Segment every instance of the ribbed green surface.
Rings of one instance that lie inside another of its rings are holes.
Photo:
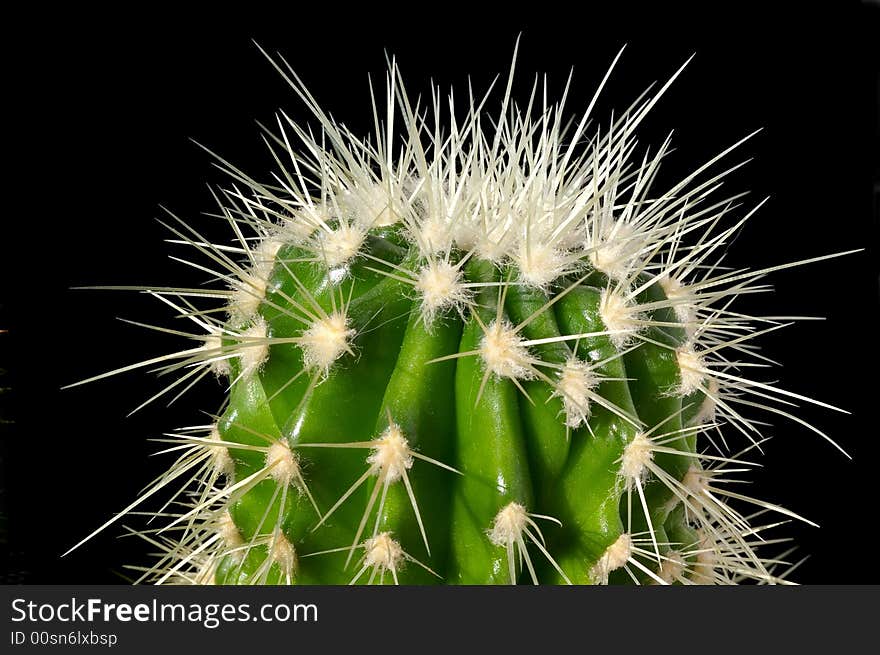
[[[294,583],[346,584],[365,566],[365,540],[387,532],[411,559],[396,574],[400,583],[505,584],[510,582],[509,550],[490,536],[497,514],[513,501],[526,509],[544,536],[543,549],[524,536],[529,562],[513,561],[518,582],[532,582],[531,565],[541,583],[597,583],[595,564],[624,532],[647,535],[641,547],[653,551],[641,502],[621,472],[621,454],[637,432],[673,433],[681,428],[682,400],[675,392],[680,382],[674,347],[681,335],[670,312],[652,317],[671,325],[648,328],[645,339],[617,348],[608,334],[530,345],[529,352],[546,364],[549,378],[517,379],[487,374],[478,351],[485,328],[500,316],[515,327],[529,319],[520,336],[530,341],[606,331],[599,314],[600,295],[609,283],[600,273],[560,279],[546,291],[515,283],[518,272],[474,258],[463,269],[467,281],[488,283],[477,288],[473,313],[449,311],[425,326],[411,287],[392,276],[396,265],[418,265],[388,231],[370,237],[365,253],[342,276],[290,246],[280,249],[260,311],[273,344],[261,369],[249,376],[233,365],[231,398],[218,426],[224,441],[264,447],[270,439],[282,439],[296,456],[302,477],[323,516],[369,471],[370,442],[380,437],[392,421],[402,431],[412,451],[455,469],[456,473],[417,456],[406,471],[412,494],[402,478],[376,490],[379,475],[372,474],[323,521],[300,485],[280,490],[276,480],[267,477],[236,499],[229,511],[244,543],[257,543],[225,556],[215,577],[220,583],[284,582],[284,565],[267,561],[276,522],[296,554],[291,570]],[[302,349],[296,344],[277,341],[302,335],[303,324],[289,318],[298,306],[309,306],[312,297],[330,314],[345,302],[353,334],[352,353],[345,353],[317,383],[304,369]],[[562,398],[554,392],[553,363],[561,367],[573,354],[589,363],[606,362],[595,372],[605,378],[595,391],[619,412],[592,402],[588,425],[567,429]],[[668,485],[642,481],[659,552],[669,551],[669,542],[694,539]],[[237,482],[259,473],[266,465],[265,453],[230,447]],[[657,452],[653,462],[678,481],[691,465],[685,456]],[[694,452],[693,439],[679,436],[665,445],[682,452]],[[411,497],[416,501],[430,551],[426,547]],[[656,284],[644,293],[646,299],[663,297]],[[612,581],[628,582],[626,573],[614,571]],[[372,581],[393,582],[379,571]],[[357,581],[366,583],[374,571],[370,568]]]

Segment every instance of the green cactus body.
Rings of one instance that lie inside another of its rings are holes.
[[[580,583],[598,582],[610,573],[596,567],[603,555],[630,530],[655,526],[659,556],[670,550],[666,533],[683,530],[683,514],[669,515],[669,488],[647,482],[645,473],[623,457],[636,435],[665,427],[680,431],[679,368],[669,348],[644,341],[623,351],[613,344],[600,315],[602,289],[612,289],[611,281],[599,272],[566,276],[546,290],[517,284],[517,268],[472,258],[460,267],[463,285],[478,283],[471,316],[450,308],[426,321],[406,282],[391,276],[395,270],[417,271],[425,261],[395,246],[401,236],[384,230],[371,235],[359,262],[331,269],[296,247],[278,250],[258,319],[273,344],[251,372],[233,364],[231,401],[219,422],[219,433],[234,461],[233,479],[264,478],[237,498],[228,510],[242,543],[266,540],[266,546],[228,553],[218,568],[217,582],[284,581],[332,584],[359,582],[502,584],[529,578]],[[303,359],[302,324],[294,317],[316,302],[309,312],[316,316],[347,316],[341,330],[355,335],[329,371],[310,371]],[[598,363],[590,375],[605,379],[595,387],[603,402],[574,408],[559,379]],[[258,445],[277,442],[278,469],[296,467],[297,473],[259,475],[272,462],[234,444]],[[689,466],[684,456],[657,454],[657,465],[680,481]],[[632,503],[633,472],[644,486],[646,501]],[[653,328],[658,339],[676,345],[662,328]],[[693,453],[693,446],[680,439],[674,446]],[[283,543],[273,560],[273,541]],[[653,299],[665,297],[652,285]]]
[[[272,184],[262,185],[221,160],[236,184],[217,194],[221,215],[234,230],[234,244],[212,244],[180,219],[171,231],[210,263],[192,265],[222,281],[220,288],[143,288],[200,328],[191,336],[198,345],[93,378],[151,365],[178,376],[158,397],[213,372],[228,382],[229,396],[212,425],[183,429],[172,438],[180,458],[119,517],[174,483],[179,490],[159,513],[166,527],[141,534],[163,553],[142,579],[159,583],[294,584],[724,583],[781,581],[783,560],[756,555],[764,533],[782,522],[750,527],[750,513],[802,518],[785,509],[726,488],[726,474],[753,466],[745,457],[760,444],[760,423],[746,415],[754,408],[806,424],[790,412],[792,401],[822,403],[744,376],[756,354],[751,339],[782,325],[777,318],[755,317],[730,307],[738,295],[767,290],[754,282],[774,270],[720,269],[716,257],[754,211],[726,226],[740,196],[714,197],[731,168],[697,183],[701,175],[745,138],[661,193],[652,191],[668,141],[654,154],[632,162],[632,132],[667,87],[643,97],[579,150],[590,111],[573,123],[548,105],[536,116],[510,108],[509,87],[500,116],[486,129],[479,104],[447,134],[412,109],[391,68],[386,127],[378,122],[375,141],[361,141],[331,120],[287,68],[278,67],[322,125],[321,139],[292,123],[270,142],[279,171]],[[710,435],[726,423],[747,442],[738,453]],[[399,161],[391,158],[396,111],[405,125]],[[221,306],[201,309],[203,300],[220,299]]]

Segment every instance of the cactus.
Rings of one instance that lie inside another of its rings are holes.
[[[798,402],[834,407],[745,375],[765,360],[754,347],[759,336],[790,324],[788,318],[751,316],[736,306],[737,297],[770,289],[760,282],[768,273],[809,262],[793,262],[757,271],[720,266],[723,249],[763,203],[742,212],[742,194],[720,194],[721,182],[742,164],[721,165],[751,134],[661,191],[658,168],[670,149],[669,138],[656,151],[636,154],[635,130],[685,66],[598,129],[590,126],[594,106],[619,53],[585,112],[573,120],[534,92],[523,111],[512,102],[510,77],[497,114],[484,109],[488,97],[473,99],[466,115],[445,118],[439,93],[429,109],[411,104],[394,62],[389,67],[384,111],[374,102],[376,137],[362,141],[327,115],[284,60],[268,57],[312,113],[321,130],[306,129],[283,115],[267,139],[277,169],[271,181],[260,182],[218,157],[233,183],[215,192],[220,216],[231,228],[233,241],[215,244],[173,214],[167,224],[176,241],[198,255],[181,261],[219,282],[211,288],[137,288],[164,303],[189,326],[172,331],[193,341],[184,349],[94,377],[84,383],[141,367],[157,368],[174,380],[152,398],[178,396],[204,378],[220,377],[229,396],[213,420],[172,433],[167,451],[177,456],[170,469],[100,531],[151,499],[162,497],[161,527],[136,532],[161,552],[140,580],[158,583],[284,584],[732,583],[784,581],[792,568],[785,554],[757,552],[785,540],[764,535],[799,514],[739,492],[730,482],[753,465],[763,439],[756,413],[789,419],[835,442],[795,414]]]

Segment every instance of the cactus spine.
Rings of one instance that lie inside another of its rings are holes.
[[[169,223],[175,238],[199,256],[188,264],[220,281],[216,288],[142,288],[194,325],[192,347],[124,369],[156,364],[177,377],[160,394],[177,394],[212,373],[228,382],[229,395],[216,421],[176,432],[171,450],[179,455],[169,471],[119,516],[167,489],[175,502],[160,509],[164,527],[142,535],[165,553],[141,578],[157,583],[292,584],[722,583],[783,581],[785,565],[756,551],[766,531],[799,515],[737,491],[725,482],[751,466],[761,440],[755,409],[803,423],[789,408],[793,402],[819,402],[744,376],[760,357],[753,339],[786,324],[786,318],[749,316],[732,303],[741,295],[768,290],[759,279],[798,262],[755,271],[719,267],[720,253],[760,205],[740,215],[740,198],[719,194],[721,180],[740,165],[721,166],[745,138],[660,192],[657,171],[671,144],[667,139],[656,152],[636,156],[635,129],[684,67],[657,92],[645,94],[601,129],[587,132],[594,103],[572,123],[557,104],[515,108],[508,85],[498,114],[487,117],[482,99],[444,128],[439,93],[430,112],[410,105],[395,65],[388,70],[386,111],[373,140],[360,140],[327,116],[285,62],[272,61],[321,124],[318,135],[283,117],[269,142],[278,168],[273,180],[262,184],[221,159],[234,184],[216,194],[221,215],[233,230],[234,242],[214,245],[178,218]]]

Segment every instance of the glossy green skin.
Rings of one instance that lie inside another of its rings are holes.
[[[449,528],[452,556],[446,578],[453,584],[503,584],[509,581],[507,555],[504,548],[492,544],[487,535],[498,512],[511,502],[518,502],[529,508],[534,504],[524,432],[520,416],[518,391],[511,380],[489,377],[478,402],[478,396],[484,373],[478,357],[464,357],[457,362],[455,383],[456,401],[456,464],[463,474],[454,484],[452,523]],[[467,320],[459,351],[466,352],[476,349],[483,332],[475,317]],[[487,326],[496,316],[497,293],[489,287],[476,300],[482,306],[479,310],[483,323]],[[482,281],[490,281],[494,278],[491,265],[481,262],[467,266],[470,277]]]
[[[412,286],[371,269],[390,269],[367,258],[358,259],[342,276],[323,267],[292,246],[280,250],[261,311],[271,337],[297,337],[306,327],[289,313],[309,292],[327,312],[349,297],[348,315],[358,332],[352,344],[357,357],[346,354],[335,363],[328,376],[309,392],[309,374],[290,381],[303,367],[300,349],[295,343],[272,345],[268,359],[256,376],[236,380],[219,426],[224,441],[266,446],[266,438],[284,438],[298,456],[304,477],[318,506],[325,513],[367,469],[369,449],[312,447],[308,444],[367,442],[381,435],[390,417],[401,427],[413,450],[455,468],[460,475],[417,459],[408,472],[430,546],[429,555],[402,480],[390,485],[380,517],[375,504],[360,540],[388,530],[408,554],[435,572],[409,562],[397,575],[402,584],[509,584],[507,550],[491,543],[488,533],[499,510],[515,500],[533,513],[556,517],[563,526],[537,519],[551,553],[572,583],[590,584],[590,568],[627,527],[626,485],[619,474],[622,451],[639,429],[646,431],[665,419],[659,433],[681,428],[681,399],[670,391],[679,383],[674,351],[648,343],[604,365],[598,372],[607,378],[596,390],[630,418],[623,418],[593,402],[589,425],[572,430],[565,427],[562,401],[544,379],[523,381],[527,399],[510,380],[486,375],[480,357],[471,355],[437,362],[431,360],[477,349],[483,332],[476,316],[450,311],[425,327]],[[348,584],[358,571],[363,548],[346,564],[351,546],[377,479],[372,476],[316,530],[319,518],[307,497],[290,487],[283,509],[277,483],[267,479],[246,492],[230,510],[244,540],[269,532],[280,512],[283,532],[298,554],[295,584]],[[538,314],[521,333],[526,340],[605,330],[598,313],[600,292],[609,282],[595,273]],[[645,486],[652,520],[659,541],[692,536],[681,512],[672,511],[668,488],[649,479]],[[502,314],[516,326],[575,280],[563,280],[549,293],[516,284],[507,286]],[[252,548],[244,559],[227,556],[217,569],[217,583],[246,583],[267,557],[265,546]],[[371,237],[367,250],[381,258],[414,271],[419,264],[392,230]],[[617,353],[608,336],[580,339],[576,356],[595,363]],[[471,260],[464,269],[469,281],[488,282],[515,278],[515,271],[499,270],[489,262]],[[497,317],[498,286],[483,286],[475,295],[478,316],[486,326]],[[237,482],[264,466],[262,453],[231,448]],[[530,351],[544,362],[563,363],[575,347],[574,340],[536,346]],[[534,546],[530,554],[543,584],[564,581]],[[655,462],[678,480],[690,464],[684,456],[657,455]],[[673,348],[680,336],[674,326],[652,328],[652,336]],[[634,495],[632,532],[645,529],[645,518]],[[284,582],[277,565],[272,563],[265,581],[269,584]],[[679,439],[674,446],[693,453],[693,440]],[[660,290],[652,287],[644,298],[657,299]],[[308,556],[312,553],[342,548],[341,552]],[[613,581],[628,582],[626,574],[613,576]],[[520,573],[519,582],[531,581],[527,573]]]

